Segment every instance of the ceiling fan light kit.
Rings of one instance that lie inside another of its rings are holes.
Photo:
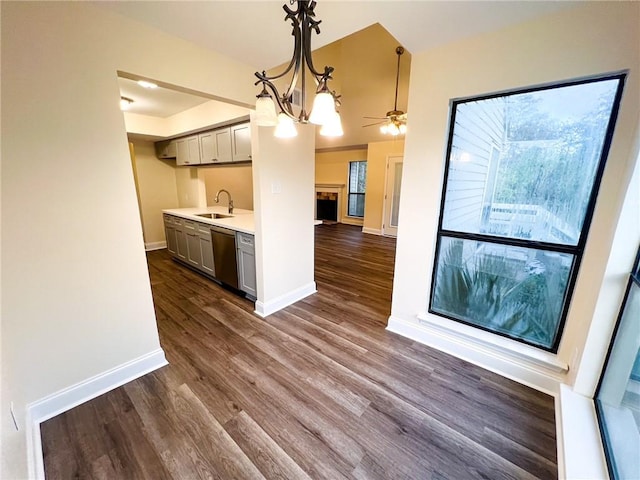
[[[294,44],[294,50],[290,63],[281,74],[268,76],[265,71],[255,73],[257,80],[254,85],[262,84],[262,91],[257,95],[255,123],[259,126],[277,126],[273,134],[277,137],[285,138],[297,135],[295,123],[313,123],[322,127],[320,133],[327,136],[339,136],[343,134],[340,118],[337,108],[340,104],[338,95],[329,89],[327,84],[332,78],[333,67],[325,66],[322,72],[317,71],[313,64],[311,52],[311,32],[320,33],[319,25],[322,21],[314,19],[315,15],[314,10],[317,2],[313,0],[290,0],[291,5],[298,3],[295,11],[285,4],[283,8],[286,14],[285,21],[291,21]],[[317,86],[312,109],[309,115],[306,111],[306,85],[307,69]],[[292,74],[287,89],[281,95],[273,82],[287,75]],[[293,94],[300,78],[300,111],[296,114],[293,107]]]

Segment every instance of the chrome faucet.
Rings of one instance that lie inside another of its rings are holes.
[[[228,197],[228,213],[231,214],[233,213],[234,205],[233,206],[233,201],[230,194],[227,190],[223,189],[221,189],[216,193],[215,200],[214,198],[215,203],[219,203],[219,195],[222,193],[226,193]]]

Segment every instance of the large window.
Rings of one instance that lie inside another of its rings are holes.
[[[452,106],[442,199],[429,312],[468,324],[551,351],[556,351],[579,267],[620,101],[625,74],[616,75],[454,101]]]
[[[596,409],[611,478],[616,479],[640,479],[640,264],[640,251],[630,278],[603,373],[596,394]]]
[[[353,161],[349,163],[349,178],[348,201],[348,210],[347,215],[354,217],[364,217],[365,194],[366,174],[367,161]]]

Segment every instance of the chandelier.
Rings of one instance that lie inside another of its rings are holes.
[[[336,107],[340,105],[338,94],[328,88],[328,81],[332,79],[333,67],[325,66],[321,73],[314,67],[311,52],[311,32],[320,33],[319,25],[322,21],[314,19],[315,0],[289,0],[290,5],[298,4],[295,11],[285,4],[283,8],[286,14],[285,21],[290,20],[293,28],[292,33],[294,37],[294,50],[290,63],[282,73],[269,77],[265,71],[255,73],[257,80],[254,85],[262,84],[262,91],[257,95],[256,108],[256,125],[261,126],[276,126],[274,136],[283,138],[297,136],[296,123],[321,125],[320,134],[324,136],[341,136],[343,132],[340,117]],[[315,96],[310,114],[306,112],[307,69],[315,84]],[[291,74],[287,89],[281,95],[273,82],[284,77]],[[297,84],[300,79],[299,102],[294,102],[294,93],[298,94]],[[280,111],[276,114],[276,103]],[[293,103],[300,103],[298,107]]]

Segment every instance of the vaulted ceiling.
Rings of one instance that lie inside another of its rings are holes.
[[[321,0],[315,8],[316,18],[321,20],[321,35],[313,35],[314,61],[317,66],[331,65],[336,68],[332,87],[342,95],[341,113],[346,136],[336,139],[317,136],[316,148],[338,147],[363,144],[390,138],[381,134],[376,126],[362,128],[365,124],[375,122],[362,118],[382,116],[393,108],[396,71],[396,46],[401,45],[407,49],[401,60],[400,83],[398,95],[398,108],[407,112],[407,102],[411,54],[448,42],[523,21],[561,9],[574,6],[577,2],[444,1],[343,1]],[[290,26],[284,22],[283,1],[235,1],[201,2],[98,2],[99,5],[205,47],[242,60],[260,71],[289,61],[293,43]]]

